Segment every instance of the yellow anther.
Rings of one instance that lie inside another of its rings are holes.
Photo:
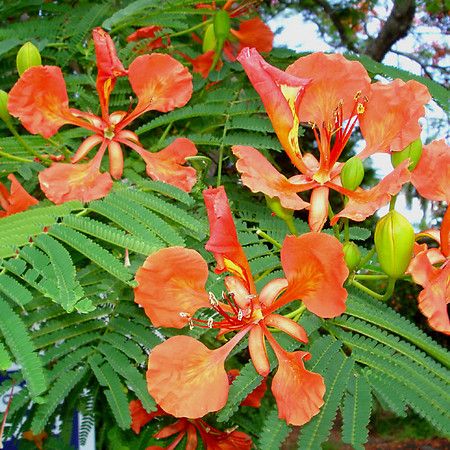
[[[357,91],[354,97],[354,100],[357,100],[361,97],[362,93],[360,89],[359,91]]]
[[[357,108],[357,114],[363,114],[365,112],[365,108],[363,104],[362,103],[358,103]]]

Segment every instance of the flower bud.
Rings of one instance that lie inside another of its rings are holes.
[[[375,230],[374,240],[379,262],[384,272],[394,280],[402,276],[409,265],[412,255],[415,238],[414,229],[405,217],[393,209],[385,216],[378,221]]]
[[[266,195],[265,197],[266,199],[267,204],[274,214],[280,218],[285,221],[288,220],[292,220],[293,214],[294,211],[290,209],[285,208],[281,205],[280,200],[276,197],[272,198]]]
[[[344,259],[346,264],[349,270],[352,271],[357,267],[361,260],[361,254],[359,249],[357,245],[353,242],[347,242],[343,245]]]
[[[230,18],[228,13],[224,10],[220,10],[215,13],[214,19],[214,33],[216,38],[220,43],[226,40],[229,34],[231,26]]]
[[[421,157],[422,151],[422,142],[420,138],[412,142],[401,151],[391,153],[391,161],[393,166],[396,167],[402,162],[406,159],[409,158],[411,162],[407,169],[413,170],[417,165]]]
[[[0,119],[4,121],[6,123],[10,123],[10,115],[7,108],[8,99],[8,95],[5,91],[1,90],[0,91]]]
[[[214,26],[215,25],[211,24],[207,26],[203,39],[203,44],[202,49],[203,53],[205,53],[212,50],[215,50],[216,46],[216,38],[214,32]]]
[[[41,57],[38,48],[30,42],[27,42],[20,48],[17,54],[16,61],[17,69],[20,76],[30,67],[37,66],[41,65]]]
[[[347,160],[342,169],[340,174],[342,185],[345,188],[354,191],[361,183],[364,177],[364,167],[362,161],[356,156],[355,156]]]

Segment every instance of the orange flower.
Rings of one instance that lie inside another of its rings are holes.
[[[212,350],[189,336],[175,336],[154,348],[148,359],[147,384],[150,393],[164,410],[175,416],[194,419],[222,408],[227,400],[229,384],[224,362],[231,351],[245,335],[249,334],[249,348],[251,359],[258,373],[265,377],[270,371],[266,347],[266,339],[274,350],[280,364],[275,380],[283,380],[285,372],[294,371],[296,376],[290,380],[290,392],[277,388],[278,382],[271,386],[281,415],[294,425],[304,424],[320,410],[325,389],[322,377],[305,370],[302,360],[310,355],[305,352],[286,352],[272,337],[268,327],[272,327],[284,332],[300,342],[307,342],[306,332],[300,325],[290,319],[275,313],[280,307],[296,299],[302,299],[309,310],[322,317],[334,317],[344,312],[347,293],[342,286],[348,275],[341,244],[332,236],[316,233],[308,233],[299,237],[290,236],[285,239],[281,251],[281,264],[287,278],[273,279],[258,293],[244,252],[239,242],[224,187],[203,191],[210,225],[210,238],[205,248],[213,253],[217,262],[216,273],[226,271],[231,274],[224,279],[227,292],[218,301],[212,293],[207,294],[205,287],[207,275],[206,264],[197,252],[179,247],[163,249],[151,255],[136,275],[138,286],[135,290],[135,301],[143,306],[151,319],[156,318],[157,325],[181,328],[183,324],[196,325],[217,329],[220,335],[237,332],[224,346]],[[194,313],[205,304],[208,297],[210,306],[221,320],[193,318]]]
[[[38,200],[29,194],[22,186],[13,174],[9,174],[7,178],[12,182],[9,193],[7,189],[1,182],[0,185],[0,205],[3,211],[0,210],[0,218],[24,211],[30,207],[38,203]]]
[[[42,134],[46,139],[55,134],[62,125],[69,124],[79,126],[93,133],[80,146],[72,159],[72,164],[80,161],[96,146],[100,146],[96,157],[82,169],[73,165],[55,165],[41,172],[40,180],[45,180],[44,191],[49,198],[58,203],[73,199],[85,200],[103,197],[113,187],[109,175],[99,173],[100,163],[107,148],[109,152],[109,172],[114,179],[121,179],[123,167],[122,145],[132,148],[147,162],[147,172],[151,178],[167,182],[189,191],[195,182],[194,169],[182,167],[187,157],[197,154],[195,146],[185,139],[175,141],[158,156],[143,149],[136,134],[124,128],[138,117],[148,111],[168,112],[187,103],[192,93],[192,77],[184,66],[168,55],[160,54],[143,55],[136,58],[126,71],[119,59],[111,37],[102,28],[95,28],[93,32],[98,72],[96,86],[100,101],[101,117],[70,108],[65,84],[60,68],[52,66],[36,66],[27,70],[10,91],[8,105],[9,112],[20,119],[24,127],[33,134]],[[117,111],[109,114],[109,97],[119,76],[128,76],[130,84],[138,99],[135,109],[131,112]],[[60,194],[61,184],[60,176],[64,174],[69,180],[63,187],[64,193]],[[81,187],[87,179],[90,186]]]
[[[260,96],[277,135],[291,161],[301,174],[287,179],[280,174],[253,147],[235,146],[232,151],[238,158],[237,168],[241,172],[243,182],[254,192],[262,192],[272,198],[278,197],[283,207],[290,209],[303,209],[309,206],[299,198],[297,193],[312,189],[310,201],[309,225],[312,231],[320,231],[328,216],[328,198],[330,188],[348,197],[349,201],[346,208],[333,218],[332,225],[342,216],[359,221],[365,219],[390,200],[410,178],[406,163],[401,164],[376,187],[367,191],[358,188],[355,192],[342,187],[340,176],[343,164],[338,161],[358,121],[368,145],[362,156],[366,156],[376,151],[399,150],[418,137],[420,130],[417,121],[424,111],[423,104],[430,99],[427,89],[416,82],[404,83],[398,80],[387,85],[376,83],[372,85],[365,69],[360,63],[346,60],[343,56],[317,53],[299,59],[290,66],[284,72],[268,64],[255,49],[245,48],[238,57],[251,82]],[[311,154],[302,152],[298,138],[298,128],[301,121],[310,123],[316,139],[320,157],[319,161]],[[382,114],[380,107],[386,104],[390,104],[389,114]],[[404,101],[398,107],[394,107],[399,97]],[[406,120],[407,111],[413,111]],[[381,144],[375,148],[375,142]],[[257,158],[258,164],[252,163]]]
[[[150,39],[146,45],[146,50],[152,51],[159,48],[166,47],[166,46],[163,42],[162,36],[156,37],[156,33],[161,32],[162,28],[158,26],[149,26],[140,28],[126,38],[127,42],[133,42],[138,41],[144,39]],[[170,45],[170,38],[166,38],[168,39],[168,45]]]
[[[251,438],[244,433],[233,430],[223,432],[213,427],[206,422],[200,419],[191,420],[182,418],[158,431],[154,436],[159,439],[176,435],[175,439],[166,449],[175,449],[184,436],[187,436],[186,450],[197,450],[198,437],[197,432],[200,436],[207,450],[250,450],[252,443]],[[151,413],[147,413],[139,400],[132,400],[129,405],[130,412],[132,419],[131,427],[136,434],[139,434],[141,427],[145,425],[154,418],[160,416],[170,416],[158,406],[156,411]],[[146,449],[161,449],[164,447],[155,446],[151,446]]]
[[[440,248],[428,248],[426,244],[420,245],[416,244],[415,255],[410,264],[408,271],[412,276],[414,281],[424,288],[419,295],[419,309],[428,319],[429,325],[437,331],[450,335],[450,322],[447,310],[447,305],[450,301],[450,210],[448,207],[442,222],[440,231],[436,230],[429,230],[419,233],[418,237],[428,237],[438,242]],[[412,182],[420,194],[425,198],[436,201],[450,201],[450,150],[443,140],[435,141],[424,147],[421,159],[412,174]]]

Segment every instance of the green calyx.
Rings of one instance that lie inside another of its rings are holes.
[[[361,254],[359,249],[357,245],[353,242],[347,242],[343,245],[344,259],[346,264],[349,270],[352,271],[358,266],[361,260]]]
[[[342,185],[345,188],[354,191],[358,187],[359,187],[364,177],[364,167],[362,161],[356,156],[355,156],[347,160],[342,169],[340,174]]]
[[[18,72],[20,76],[28,69],[31,67],[41,65],[41,58],[40,53],[37,47],[30,42],[27,42],[20,48],[17,54],[16,60],[16,64]]]

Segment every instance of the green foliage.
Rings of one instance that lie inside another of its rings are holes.
[[[291,428],[287,425],[285,421],[278,418],[278,411],[276,407],[269,412],[265,421],[263,427],[259,440],[258,448],[262,450],[274,450],[279,449],[281,445],[291,430]]]

